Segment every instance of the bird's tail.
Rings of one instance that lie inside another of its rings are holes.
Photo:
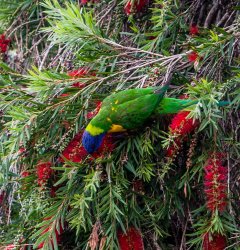
[[[169,98],[163,98],[159,104],[155,111],[156,113],[165,114],[173,114],[177,113],[182,110],[189,111],[193,110],[195,106],[198,102],[198,100],[183,99]],[[226,101],[219,101],[217,105],[220,107],[226,106],[230,104],[230,102]]]
[[[231,103],[228,101],[219,101],[218,104],[219,107],[227,106]]]

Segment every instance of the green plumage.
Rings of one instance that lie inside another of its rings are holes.
[[[82,143],[87,152],[91,154],[97,150],[100,146],[104,137],[107,132],[118,132],[139,127],[153,114],[172,114],[177,113],[182,110],[188,110],[196,104],[199,100],[190,100],[170,98],[165,98],[163,97],[167,89],[167,85],[163,87],[125,90],[111,95],[104,99],[99,113],[93,118],[84,131],[82,139]],[[228,102],[219,102],[218,106],[223,106],[228,104]]]
[[[163,97],[168,87],[164,86],[165,87],[152,87],[141,89],[133,89],[121,91],[117,93],[112,94],[103,100],[101,108],[99,112],[91,121],[87,128],[86,128],[89,133],[96,136],[99,132],[94,129],[96,128],[100,128],[99,133],[111,131],[109,132],[117,132],[121,131],[120,125],[124,129],[133,129],[140,126],[153,114],[172,114],[177,113],[182,110],[191,110],[198,101],[198,100],[181,99],[171,98],[165,98]],[[223,106],[228,104],[228,102],[219,102],[219,106]],[[118,125],[118,128],[113,129],[113,125]]]
[[[111,128],[112,124],[119,125],[126,129],[132,129],[137,127],[141,125],[154,111],[161,101],[167,89],[167,86],[160,88],[153,88],[137,89],[125,90],[111,95],[103,100],[101,109],[97,116],[92,119],[91,123],[94,127],[98,127],[106,131],[107,131]]]

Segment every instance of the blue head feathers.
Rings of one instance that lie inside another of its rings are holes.
[[[94,136],[89,133],[89,132],[85,130],[82,137],[82,144],[83,146],[89,154],[91,154],[95,152],[101,145],[104,137],[106,133],[104,133],[97,135]]]

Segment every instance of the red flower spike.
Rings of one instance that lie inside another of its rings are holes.
[[[24,147],[20,147],[18,151],[18,154],[21,154],[27,151],[26,150]]]
[[[186,139],[186,136],[195,130],[195,129],[198,125],[198,122],[193,120],[192,118],[188,118],[188,116],[190,112],[188,111],[181,111],[175,115],[172,120],[170,125],[169,126],[170,134],[176,136],[175,140],[173,145],[172,145],[168,148],[166,153],[167,157],[172,158],[174,157],[181,146],[183,140]],[[180,95],[180,99],[186,99],[189,97],[185,94],[181,96]]]
[[[195,51],[194,51],[189,54],[188,55],[188,59],[190,62],[194,62],[197,61],[197,60],[199,57],[198,53]]]
[[[63,232],[63,228],[62,227],[60,223],[60,225],[59,232],[55,227],[55,232],[57,243],[59,244],[61,240],[60,236]],[[42,249],[44,245],[44,242],[43,242],[38,245],[38,249]],[[47,232],[48,232],[50,228],[46,228],[41,234],[42,235]],[[51,240],[51,244],[54,249],[54,244],[52,238]],[[50,217],[46,218],[43,220],[49,220],[52,218]]]
[[[199,30],[197,25],[191,25],[189,31],[190,35],[194,36],[199,34]]]
[[[79,78],[86,75],[89,71],[89,69],[82,67],[84,68],[81,68],[71,71],[68,72],[68,76],[72,77],[74,79]]]
[[[190,133],[195,129],[198,124],[198,123],[191,118],[187,118],[190,112],[188,111],[181,111],[173,117],[172,121],[169,127],[171,133],[173,134],[177,134],[183,136]]]
[[[21,177],[24,178],[30,175],[31,174],[27,171],[23,171],[21,174]]]
[[[5,53],[6,52],[8,47],[10,43],[10,39],[6,39],[4,34],[1,34],[0,37],[0,53]]]
[[[61,155],[65,156],[59,160],[63,162],[64,162],[64,158],[65,158],[70,161],[75,162],[81,162],[85,160],[87,158],[88,154],[84,147],[81,144],[81,140],[83,132],[82,130],[81,132],[76,135],[64,150]],[[114,147],[113,141],[111,135],[106,135],[99,149],[93,154],[91,160],[93,160],[96,158],[102,157],[108,153],[113,151]]]
[[[94,111],[88,112],[87,115],[87,119],[91,119],[98,114],[99,111],[101,107],[102,103],[101,101],[96,101],[96,109],[95,107]]]
[[[142,11],[144,7],[148,4],[149,1],[147,0],[129,0],[126,4],[124,8],[125,13],[128,15],[138,12]]]
[[[68,76],[72,77],[72,79],[75,79],[90,75],[91,76],[96,76],[96,73],[94,72],[88,72],[90,71],[89,68],[83,67],[72,71],[70,71],[68,72]],[[73,83],[72,87],[73,86],[79,88],[83,88],[87,85],[85,83],[77,82],[78,83]]]
[[[144,248],[143,240],[141,235],[140,231],[133,227],[130,227],[125,234],[123,232],[119,231],[118,232],[118,240],[120,248],[120,250],[143,250]]]
[[[215,212],[217,209],[220,213],[221,212],[226,209],[227,201],[226,203],[227,195],[227,169],[221,165],[221,158],[220,154],[215,154],[208,160],[207,164],[204,168],[205,172],[204,179],[204,190],[206,198],[206,203],[207,207],[210,211]]]
[[[204,235],[203,240],[203,250],[223,250],[227,247],[227,243],[226,238],[224,235],[219,234],[215,234],[211,235],[212,234],[208,233]]]
[[[73,79],[75,79],[83,77],[87,75],[89,71],[89,69],[85,67],[84,67],[71,71],[68,72],[68,76],[69,76]],[[77,82],[75,83],[73,83],[72,86],[77,88],[81,88],[80,89],[85,87],[86,85],[85,83]]]
[[[37,166],[37,172],[38,182],[39,186],[43,186],[48,180],[52,175],[54,171],[51,169],[51,165],[53,165],[49,162],[45,162],[43,163],[39,163]]]

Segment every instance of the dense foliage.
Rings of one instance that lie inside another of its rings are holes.
[[[240,55],[240,7],[238,1],[160,0],[99,1],[95,0],[68,1],[46,0],[0,0],[0,198],[0,248],[7,249],[131,249],[135,250],[148,249],[199,249],[208,250],[239,249],[240,243],[239,181],[240,145],[239,141],[240,71],[239,65]],[[102,100],[114,91],[160,85],[170,80],[170,87],[166,95],[172,97],[196,99],[198,103],[187,110],[171,115],[156,115],[138,129],[109,135],[95,154],[89,156],[81,144],[82,131],[89,121],[98,113]],[[228,101],[228,105],[221,107],[217,104],[221,101]]]

